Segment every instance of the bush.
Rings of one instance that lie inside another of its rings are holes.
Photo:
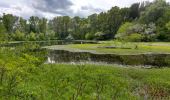
[[[118,31],[116,35],[115,34],[115,38],[119,39],[122,38],[127,35],[127,31],[129,28],[129,27],[133,25],[132,23],[128,22],[127,22],[121,26]]]
[[[69,40],[74,40],[74,37],[70,34],[64,39]]]
[[[90,40],[94,39],[94,34],[90,33],[87,33],[85,36],[86,41],[87,40]]]
[[[0,33],[6,33],[6,29],[2,23],[0,23]]]
[[[8,40],[8,35],[5,33],[0,33],[0,41],[4,41]]]
[[[134,33],[130,35],[125,37],[123,40],[130,42],[141,42],[143,38],[143,36],[142,35],[137,33]]]
[[[158,30],[159,34],[157,34],[157,40],[162,41],[170,41],[170,30],[168,29],[168,25],[166,25],[166,27],[159,28]]]
[[[40,33],[38,37],[39,40],[45,40],[46,38],[45,34],[44,33]]]
[[[104,40],[105,38],[105,33],[101,32],[96,32],[95,35],[95,39],[98,40]]]
[[[24,33],[19,31],[20,30],[16,30],[14,34],[12,35],[13,39],[17,41],[21,41],[25,40],[25,34]]]
[[[167,24],[166,22],[166,25],[165,25],[168,30],[170,31],[170,20]]]
[[[170,34],[162,33],[161,35],[161,33],[157,35],[157,39],[160,41],[162,41],[166,42],[170,41]]]
[[[55,37],[55,32],[53,31],[49,31],[47,35],[48,40],[56,38]]]
[[[35,41],[36,40],[36,36],[34,32],[32,32],[27,36],[27,40],[31,41]]]

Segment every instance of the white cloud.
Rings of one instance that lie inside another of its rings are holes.
[[[34,15],[35,16],[51,18],[55,16],[65,15],[74,16],[78,16],[76,15],[83,16],[85,16],[84,17],[94,13],[98,13],[102,11],[106,11],[110,9],[110,8],[114,6],[125,7],[130,6],[132,3],[146,1],[154,1],[152,0],[62,0],[62,2],[59,0],[39,0],[37,3],[37,0],[1,0],[0,3],[0,12],[1,16],[3,13],[10,13],[15,15],[24,17],[25,18],[29,18],[29,17]],[[41,1],[44,3],[42,4],[46,3],[48,4],[42,5]],[[36,2],[37,6],[33,6]],[[53,9],[53,8],[50,7],[54,6],[55,7],[53,11]],[[65,7],[61,7],[62,4]],[[170,0],[166,0],[169,2],[170,2]],[[52,6],[50,6],[52,2]],[[56,7],[55,5],[56,4],[57,4]],[[57,5],[59,6],[58,8]]]

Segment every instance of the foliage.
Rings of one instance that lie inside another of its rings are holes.
[[[105,33],[101,32],[97,32],[96,34],[95,32],[95,39],[98,40],[105,40],[104,35],[105,37]]]
[[[154,4],[152,4],[146,8],[146,11],[142,13],[142,15],[141,19],[144,23],[148,23],[152,22],[155,23],[160,24],[162,23],[157,23],[164,14],[164,13],[166,9],[166,5],[167,7],[166,1],[162,0],[156,0],[152,3]]]
[[[41,59],[38,58],[33,55],[29,55],[31,54],[27,51],[26,53],[24,49],[21,50],[20,48],[13,48],[13,49],[9,47],[3,47],[1,48],[0,49],[0,99],[5,99],[10,100],[13,98],[24,98],[26,97],[31,98],[31,93],[29,93],[25,91],[24,92],[21,88],[25,82],[26,82],[30,75],[34,73],[38,67],[38,66],[42,64],[42,63]],[[31,47],[28,48],[31,49]],[[40,58],[42,58],[41,56]]]
[[[156,25],[154,23],[146,24],[140,24],[136,23],[138,24],[132,23],[126,22],[126,23],[122,25],[119,29],[117,34],[116,34],[115,38],[119,40],[124,40],[128,41],[129,40],[130,42],[131,38],[133,40],[132,38],[135,38],[135,35],[137,39],[137,35],[139,40],[135,40],[139,42],[140,41],[146,41],[144,42],[148,41],[146,42],[151,41],[155,41],[156,39],[156,33],[157,35],[156,30]]]
[[[19,31],[20,30],[16,30],[15,34],[12,35],[14,36],[12,36],[15,41],[21,41],[25,40],[25,34],[24,33]]]
[[[8,35],[5,33],[0,33],[0,42],[3,41],[7,41],[8,39]]]
[[[46,35],[43,33],[39,33],[38,38],[40,40],[46,40]]]
[[[129,26],[130,28],[133,24],[129,22],[127,22],[122,25],[121,26],[118,31],[115,37],[115,38],[119,39],[125,37],[127,34],[127,30],[128,32]]]
[[[36,36],[34,32],[31,32],[27,37],[27,39],[31,41],[35,41],[36,40]]]
[[[94,34],[88,33],[86,33],[85,38],[86,40],[90,40],[94,39]]]
[[[53,31],[48,31],[47,36],[46,36],[48,40],[53,39],[55,39],[55,32]]]
[[[5,27],[0,30],[5,31],[9,37],[8,40],[16,40],[12,37],[16,30],[19,30],[20,32],[25,34],[25,36],[32,34],[31,32],[35,33],[36,38],[29,40],[43,40],[58,39],[63,40],[71,36],[76,40],[82,40],[86,39],[94,40],[92,39],[101,40],[108,40],[118,38],[118,37],[123,38],[128,35],[130,34],[137,33],[142,35],[145,37],[141,40],[144,41],[169,41],[169,35],[167,31],[167,27],[168,23],[166,23],[170,21],[170,4],[164,0],[154,0],[153,2],[145,1],[147,2],[135,3],[130,6],[131,7],[120,8],[116,6],[105,12],[102,12],[98,14],[93,14],[86,17],[88,18],[82,18],[78,16],[71,17],[69,16],[58,16],[50,20],[48,20],[45,18],[40,18],[36,16],[32,16],[27,20],[23,19],[22,17],[18,17],[11,14],[3,14],[2,18],[0,18],[0,22],[2,27]],[[102,32],[102,36],[101,33],[99,37],[94,35],[99,32]],[[51,36],[49,32],[52,32],[53,35]]]
[[[137,33],[133,33],[133,34],[128,35],[130,36],[125,36],[123,40],[125,41],[132,42],[141,42],[143,38],[143,36],[142,35]]]
[[[2,21],[3,19],[3,23],[8,33],[11,33],[15,30],[13,28],[17,19],[19,19],[17,17],[12,15],[13,14],[6,14],[8,15],[4,14],[3,13]]]
[[[0,22],[0,33],[6,33],[6,29],[3,23]]]
[[[41,68],[37,69],[31,74],[27,77],[27,81],[23,82],[16,88],[19,92],[18,95],[9,94],[8,97],[2,96],[2,98],[8,98],[8,100],[13,98],[17,99],[21,98],[28,99],[61,99],[59,100],[65,99],[69,99],[73,100],[78,99],[107,99],[105,100],[114,99],[119,99],[117,100],[128,99],[132,100],[141,99],[168,99],[169,97],[169,85],[170,87],[169,80],[169,68],[161,69],[149,69],[151,70],[146,69],[126,68],[122,68],[117,65],[112,66],[106,65],[75,65],[59,64],[53,65],[43,65]],[[12,91],[11,93],[16,93]]]
[[[66,37],[66,40],[74,40],[73,36],[70,34]]]
[[[155,54],[160,54],[164,53],[166,54],[170,53],[170,44],[168,41],[167,43],[161,42],[145,42],[147,43],[139,42],[133,42],[121,41],[123,42],[117,41],[101,41],[103,42],[99,42],[99,44],[78,44],[62,45],[56,45],[43,47],[45,48],[55,50],[65,50],[75,52],[85,51],[88,52],[100,54],[112,54],[125,55],[136,54],[136,55],[152,53]],[[136,48],[137,45],[138,47],[138,49],[134,49]],[[107,48],[106,47],[110,47],[112,48]],[[124,49],[124,48],[128,48],[129,49]],[[115,48],[113,48],[111,47],[113,47],[117,47]]]
[[[167,24],[166,22],[166,27],[170,32],[170,20]]]

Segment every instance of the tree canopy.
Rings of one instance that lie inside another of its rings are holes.
[[[23,40],[37,40],[56,39],[60,39],[62,40],[70,38],[78,40],[83,40],[87,39],[94,40],[105,40],[112,39],[123,38],[129,34],[136,34],[136,33],[141,35],[145,38],[141,40],[144,41],[148,41],[144,39],[146,39],[146,36],[149,41],[169,41],[170,35],[170,30],[169,26],[170,20],[170,4],[168,3],[164,0],[156,0],[152,2],[148,2],[135,3],[130,6],[131,7],[120,8],[116,6],[111,8],[111,9],[106,12],[102,12],[98,14],[94,14],[90,15],[86,18],[82,18],[78,16],[73,17],[65,16],[58,16],[50,20],[49,20],[45,18],[40,18],[36,16],[32,16],[27,20],[23,19],[25,18],[15,16],[11,14],[4,14],[0,18],[0,33],[2,37],[2,34],[8,35],[10,41],[11,40]]]

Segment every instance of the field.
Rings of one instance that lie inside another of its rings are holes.
[[[99,44],[75,44],[65,45],[61,45],[47,46],[43,48],[46,48],[56,50],[65,50],[75,52],[87,52],[103,54],[119,54],[123,55],[138,54],[146,54],[150,53],[157,54],[169,54],[170,52],[170,44],[168,41],[167,43],[163,42],[150,42],[146,43],[142,42],[139,43],[135,42],[120,42],[112,41],[108,41],[106,42],[99,42]]]
[[[109,64],[111,65],[103,64],[87,64],[71,63],[59,64],[45,64],[45,58],[47,55],[47,51],[37,51],[37,49],[41,47],[33,44],[30,45],[20,46],[14,48],[8,47],[4,47],[0,49],[0,99],[3,100],[144,100],[170,100],[170,68],[166,67],[146,69],[143,68],[143,66],[132,66]],[[135,54],[131,52],[135,52],[136,54],[143,53],[169,53],[170,48],[169,43],[127,43],[126,42],[124,46],[123,43],[110,41],[112,42],[101,42],[101,44],[74,44],[66,45],[50,46],[58,49],[75,50],[75,52],[80,52],[84,50],[90,51],[98,53],[107,53],[130,54]],[[134,48],[127,52],[125,48],[130,48],[128,47]],[[116,44],[116,48],[102,48],[105,47],[115,47]],[[135,49],[136,45],[138,45],[137,49]]]
[[[102,66],[96,65],[80,65],[60,64],[56,64],[52,65],[44,65],[37,69],[23,82],[16,87],[16,91],[19,91],[20,94],[15,94],[15,91],[13,96],[7,97],[9,96],[4,96],[3,99],[19,99],[52,100],[96,100],[94,99],[101,100],[136,100],[147,99],[168,100],[170,93],[170,69],[166,68],[162,69],[139,69],[131,67],[130,68],[122,67],[116,65],[112,66],[106,65]]]

